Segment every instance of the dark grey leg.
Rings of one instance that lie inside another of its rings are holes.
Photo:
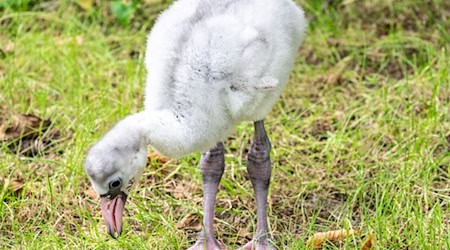
[[[225,248],[222,243],[221,243],[215,238],[213,225],[214,221],[214,211],[216,195],[218,191],[219,184],[224,171],[224,147],[222,143],[218,143],[214,148],[203,154],[200,163],[200,167],[202,175],[204,198],[204,207],[203,230],[196,244],[188,249],[193,250],[216,250]]]
[[[256,199],[257,207],[257,225],[254,239],[243,247],[245,249],[274,249],[273,245],[270,242],[271,239],[268,227],[267,216],[267,203],[268,191],[271,175],[271,168],[270,153],[271,145],[265,130],[263,121],[256,121],[254,124],[255,129],[253,142],[249,153],[248,154],[248,160],[247,167],[250,179],[252,183]]]

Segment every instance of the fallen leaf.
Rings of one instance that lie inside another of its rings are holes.
[[[17,114],[12,116],[11,122],[6,121],[0,125],[0,140],[10,140],[22,138],[34,138],[39,136],[40,132],[47,130],[51,123],[50,120],[43,120],[35,115],[25,114]]]
[[[343,73],[346,68],[348,63],[351,59],[351,57],[346,57],[335,65],[335,66],[330,69],[324,77],[324,80],[326,84],[329,84],[334,85],[338,83],[341,78]]]
[[[253,235],[253,233],[251,230],[250,232],[248,228],[240,228],[237,234],[238,236],[242,238],[246,238],[251,239]],[[242,222],[237,222],[240,223],[244,223]]]
[[[313,238],[308,241],[309,245],[314,247],[315,248],[321,248],[324,242],[327,241],[337,241],[345,239],[349,237],[358,233],[359,232],[355,230],[351,230],[341,229],[342,230],[337,230],[325,232],[319,232],[314,234]]]
[[[10,183],[10,191],[12,191],[15,195],[19,195],[22,191],[24,186],[24,183],[22,179],[18,179],[14,178],[16,179],[12,179]]]
[[[30,156],[34,156],[45,151],[49,147],[54,144],[54,141],[60,138],[60,133],[58,129],[54,128],[49,129],[51,124],[51,120],[44,120],[34,115],[28,114],[15,114],[10,117],[10,119],[2,119],[0,122],[0,142],[5,143],[12,152]]]
[[[195,189],[194,184],[188,182],[182,181],[169,181],[164,185],[165,189],[165,192],[170,193],[176,198],[179,199],[186,199],[191,197],[192,193]]]
[[[373,233],[369,235],[364,242],[361,247],[360,250],[369,250],[373,248],[374,247],[375,239],[375,233],[374,235]]]
[[[0,182],[3,182],[5,187],[6,187],[7,192],[14,195],[15,196],[19,196],[23,189],[24,185],[24,181],[22,179],[16,178],[12,178],[14,179],[5,179],[1,180],[0,178]]]
[[[152,152],[147,155],[148,162],[150,162],[152,159],[159,163],[164,164],[170,161],[170,159],[164,156],[163,156],[157,152]]]
[[[191,230],[195,230],[197,231],[201,230],[202,226],[199,220],[199,216],[196,214],[189,214],[184,217],[177,223],[176,222],[176,227],[179,229]]]

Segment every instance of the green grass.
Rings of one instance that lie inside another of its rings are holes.
[[[282,249],[307,249],[306,242],[314,232],[346,228],[358,229],[361,233],[344,241],[326,244],[325,249],[359,249],[366,235],[375,233],[377,249],[450,249],[450,101],[449,52],[450,36],[449,3],[443,0],[375,1],[306,1],[298,1],[306,10],[311,21],[307,37],[300,51],[288,87],[265,122],[273,145],[272,159],[274,168],[269,203],[269,223],[278,247]],[[159,11],[165,8],[167,2],[143,1],[128,25],[119,25],[104,3],[86,12],[70,1],[29,1],[20,6],[0,7],[0,110],[4,120],[14,113],[31,113],[54,122],[52,126],[60,130],[65,141],[52,148],[51,153],[31,158],[9,153],[5,145],[0,153],[0,248],[60,249],[64,247],[82,249],[130,248],[139,249],[172,249],[187,248],[194,241],[202,211],[201,177],[197,168],[199,154],[162,164],[152,160],[139,186],[130,197],[125,217],[125,234],[117,240],[108,238],[100,212],[99,202],[86,193],[90,186],[81,166],[87,149],[121,118],[142,109],[145,69],[142,65],[146,35]],[[231,248],[239,246],[250,239],[255,226],[255,207],[250,183],[246,175],[245,155],[251,139],[252,123],[240,124],[226,143],[226,170],[218,197],[216,226],[219,238]],[[20,195],[10,192],[6,182],[15,178],[24,179],[25,186]],[[196,216],[190,227],[177,227],[177,223],[190,214]]]

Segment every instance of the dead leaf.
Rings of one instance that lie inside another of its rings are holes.
[[[375,233],[374,235],[373,233],[369,235],[364,242],[361,247],[360,250],[369,250],[373,248],[374,247],[375,239]]]
[[[148,162],[151,162],[152,159],[159,163],[164,164],[170,161],[170,159],[162,155],[155,151],[156,152],[149,153],[147,156]]]
[[[251,230],[250,232],[248,228],[240,228],[237,235],[242,238],[246,238],[251,239],[253,235],[253,233]],[[241,223],[243,222],[238,222]]]
[[[337,241],[345,239],[354,235],[358,233],[358,231],[354,230],[350,230],[343,229],[339,230],[336,230],[332,231],[315,233],[312,239],[311,238],[308,242],[309,245],[314,247],[315,248],[321,248],[324,242],[327,241]]]
[[[4,119],[0,121],[0,142],[5,143],[12,152],[22,154],[20,155],[33,156],[45,152],[49,147],[53,145],[55,141],[59,139],[61,135],[59,130],[55,128],[49,129],[52,122],[49,120],[44,120],[34,115],[28,114],[15,114],[9,119]]]
[[[199,216],[195,214],[189,214],[184,217],[177,223],[176,222],[176,227],[179,229],[191,230],[195,230],[198,231],[202,229],[202,226],[199,220]]]
[[[19,196],[23,189],[24,185],[24,181],[22,179],[16,178],[12,178],[14,179],[6,179],[0,180],[2,182],[4,182],[4,184],[6,187],[7,192],[15,196]]]
[[[170,193],[176,198],[179,199],[184,199],[191,198],[196,186],[196,185],[193,184],[189,182],[183,181],[177,181],[171,180],[173,181],[168,181],[164,186],[165,192]]]
[[[11,121],[6,121],[2,124],[0,124],[0,141],[7,140],[13,140],[21,138],[35,138],[39,136],[40,132],[47,130],[51,123],[50,120],[43,120],[35,115],[27,114],[17,114],[13,115]]]
[[[10,189],[15,195],[19,195],[22,191],[24,186],[24,183],[22,179],[18,179],[14,178],[16,179],[12,179],[10,185]]]
[[[78,0],[77,2],[78,4],[83,10],[88,11],[92,9],[94,2],[94,0]]]
[[[328,84],[334,85],[338,83],[341,78],[343,73],[346,68],[348,63],[351,59],[351,57],[346,57],[329,70],[324,78],[325,83]]]

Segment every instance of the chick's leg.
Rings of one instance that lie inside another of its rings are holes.
[[[224,148],[223,143],[218,143],[214,148],[202,154],[200,165],[202,175],[204,198],[204,204],[203,229],[199,238],[195,244],[187,250],[216,250],[225,249],[224,245],[216,239],[213,226],[214,218],[214,211],[216,195],[218,191],[219,184],[224,171]]]
[[[263,121],[256,121],[254,124],[255,129],[254,138],[248,157],[247,168],[254,191],[257,205],[257,222],[256,231],[253,240],[243,246],[243,250],[250,250],[254,249],[259,250],[275,249],[271,242],[271,237],[269,231],[267,219],[267,200],[271,174],[271,167],[270,154],[271,144],[265,130]]]

